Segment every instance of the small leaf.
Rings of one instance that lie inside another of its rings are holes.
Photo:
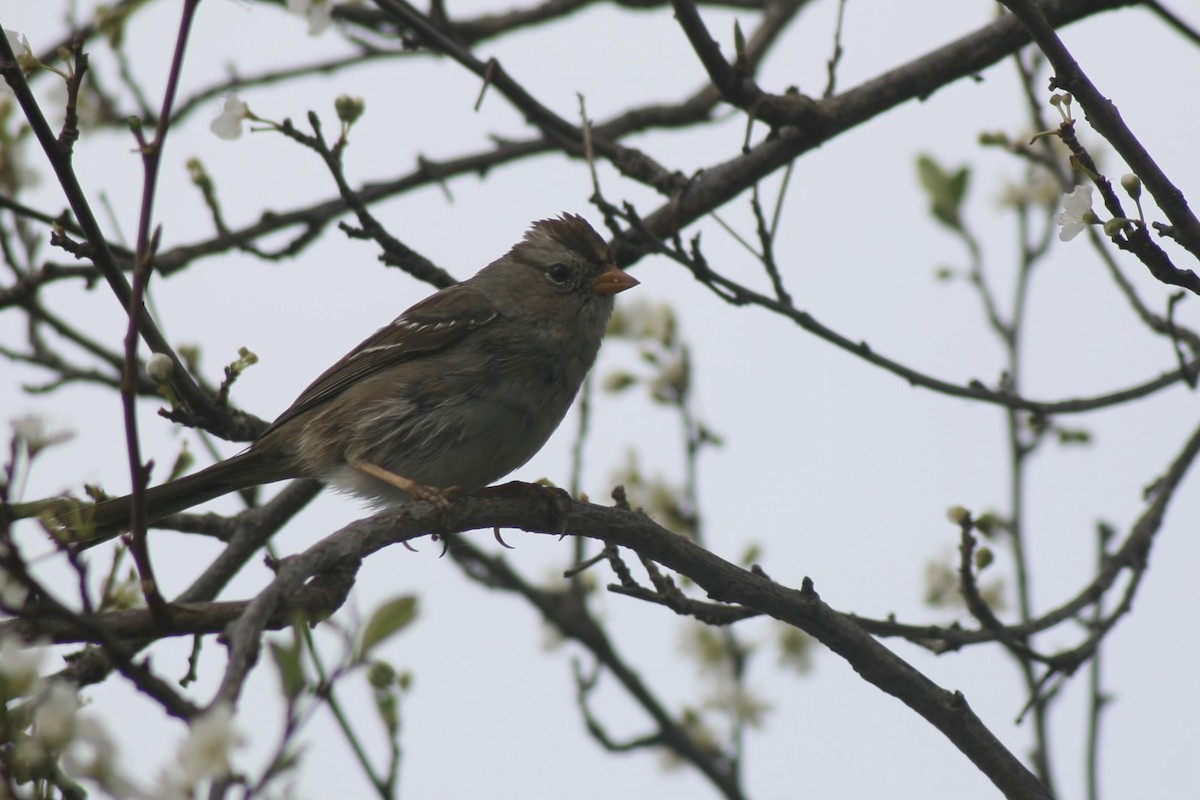
[[[722,447],[724,444],[723,438],[702,423],[699,423],[697,432],[699,440],[702,443],[711,445],[717,447]]]
[[[190,453],[186,439],[183,440],[181,449],[172,465],[168,478],[168,480],[173,480],[187,473],[191,468],[195,462],[195,456]]]
[[[813,653],[815,641],[807,634],[790,626],[782,626],[778,636],[779,656],[779,664],[799,674],[804,674],[811,670],[813,663]]]
[[[358,649],[358,659],[365,659],[371,649],[405,628],[415,619],[417,612],[417,598],[412,595],[404,595],[385,602],[377,609],[364,627]]]
[[[629,388],[638,382],[637,376],[623,371],[614,371],[605,376],[602,387],[605,392],[616,394],[621,392]]]
[[[305,687],[306,680],[300,657],[300,650],[296,643],[288,645],[272,641],[269,645],[270,651],[278,672],[285,695],[289,700],[295,699]]]
[[[383,690],[376,690],[374,696],[376,709],[382,723],[390,736],[394,737],[399,728],[399,706],[396,694],[393,688],[389,687]]]
[[[1064,428],[1057,428],[1057,438],[1060,445],[1086,445],[1091,444],[1091,435],[1090,431],[1086,429]]]
[[[936,219],[953,230],[962,230],[961,209],[968,188],[970,173],[968,168],[963,167],[951,173],[931,157],[923,154],[917,158],[917,171],[919,181],[930,201],[930,211]]]

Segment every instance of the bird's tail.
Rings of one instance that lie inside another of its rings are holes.
[[[254,451],[248,450],[200,471],[148,489],[143,493],[146,511],[145,520],[149,523],[239,489],[280,480],[290,476],[281,472],[277,464]],[[40,516],[50,517],[51,524],[72,531],[65,539],[82,548],[87,548],[113,538],[130,528],[133,507],[131,494],[90,505],[60,499],[8,506],[8,516],[15,518]]]

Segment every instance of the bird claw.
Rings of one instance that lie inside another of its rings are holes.
[[[430,502],[444,515],[451,510],[453,499],[462,493],[462,488],[454,486],[445,489],[418,483],[405,479],[408,485],[405,489],[413,499]]]
[[[502,546],[507,549],[511,550],[515,548],[504,541],[502,537],[500,528],[497,526],[493,528],[493,532],[495,540]]]

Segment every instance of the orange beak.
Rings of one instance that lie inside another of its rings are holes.
[[[590,286],[592,293],[599,295],[612,295],[622,292],[639,284],[637,280],[615,265],[612,265],[594,279]]]

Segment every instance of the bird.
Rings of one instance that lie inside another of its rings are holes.
[[[447,504],[451,493],[481,489],[522,466],[540,450],[563,419],[594,362],[617,294],[640,283],[617,265],[604,239],[580,215],[566,213],[533,222],[518,244],[470,278],[429,295],[367,338],[313,381],[246,450],[197,472],[143,491],[147,524],[230,492],[293,478],[313,478],[383,509],[415,499]],[[89,528],[82,537],[89,546],[128,530],[132,512],[131,496],[100,501],[82,514]]]

